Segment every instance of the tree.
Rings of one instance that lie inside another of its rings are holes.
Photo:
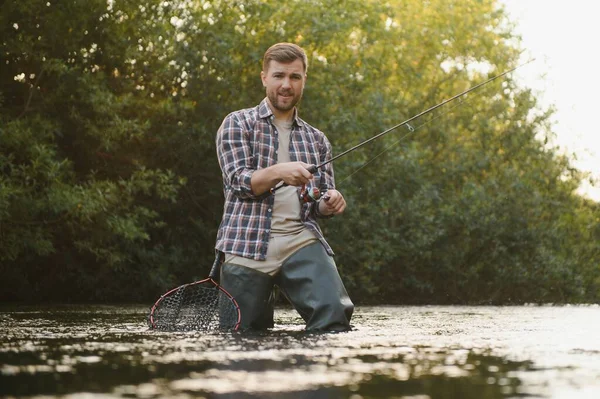
[[[222,185],[214,148],[214,135],[227,112],[257,104],[265,96],[259,77],[262,54],[275,41],[300,43],[309,55],[308,82],[300,108],[302,117],[328,134],[336,154],[518,63],[520,48],[507,17],[497,1],[372,1],[296,0],[281,4],[257,0],[85,1],[48,2],[8,0],[0,6],[1,57],[0,84],[0,268],[3,299],[109,300],[148,300],[170,286],[202,277],[212,264],[214,240],[222,210]],[[336,260],[355,302],[418,303],[499,303],[533,301],[596,301],[600,296],[599,205],[573,194],[583,177],[558,151],[541,140],[552,140],[551,111],[538,108],[533,94],[507,76],[413,123],[414,133],[404,127],[334,162],[338,184],[349,204],[347,214],[324,223],[324,229],[337,255]]]

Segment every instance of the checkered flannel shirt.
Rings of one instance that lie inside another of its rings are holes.
[[[223,217],[217,235],[215,250],[257,260],[265,260],[270,234],[271,220],[274,197],[268,193],[258,196],[254,195],[251,188],[251,176],[257,170],[277,164],[277,154],[279,143],[277,131],[273,124],[274,116],[265,98],[258,106],[234,112],[228,115],[217,132],[216,143],[217,154],[223,177],[225,202]],[[295,111],[290,138],[290,147],[289,152],[291,161],[300,161],[313,165],[318,165],[331,158],[331,145],[324,134],[298,117]],[[301,220],[307,228],[314,232],[329,254],[333,256],[333,251],[324,238],[316,219],[319,216],[316,202],[302,203]],[[317,187],[322,191],[335,188],[333,169],[329,163],[314,174],[308,188]]]

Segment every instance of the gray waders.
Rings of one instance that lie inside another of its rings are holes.
[[[300,249],[286,260],[274,277],[244,266],[225,263],[221,268],[221,286],[235,298],[240,308],[242,329],[264,329],[273,327],[274,300],[273,287],[276,284],[306,322],[306,330],[327,331],[344,331],[350,329],[350,321],[354,308],[340,277],[332,257],[328,255],[320,242],[316,242]]]

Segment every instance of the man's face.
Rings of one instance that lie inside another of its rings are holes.
[[[306,75],[304,71],[302,60],[298,59],[290,63],[281,63],[271,60],[267,71],[262,71],[261,74],[263,85],[266,89],[266,94],[275,114],[284,115],[288,115],[299,101],[301,99],[306,79]]]

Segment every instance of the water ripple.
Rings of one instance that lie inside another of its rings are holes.
[[[147,308],[132,306],[65,306],[40,309],[31,307],[2,307],[0,313],[0,396],[38,397],[43,396],[106,398],[200,397],[285,398],[439,398],[503,398],[519,396],[558,398],[600,398],[600,342],[598,338],[600,306],[454,307],[365,307],[357,309],[351,332],[328,334],[305,333],[301,319],[290,309],[277,309],[277,327],[268,332],[239,333],[149,332],[145,323]]]

